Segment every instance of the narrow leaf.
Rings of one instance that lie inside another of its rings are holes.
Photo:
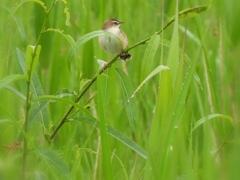
[[[0,119],[0,124],[8,123],[13,124],[14,124],[13,120],[9,119]]]
[[[178,18],[175,18],[174,27],[172,35],[171,43],[169,51],[168,56],[167,64],[170,69],[170,70],[172,77],[173,83],[173,87],[174,87],[179,65],[179,44],[178,27]]]
[[[0,89],[7,86],[8,84],[14,81],[21,80],[25,79],[26,81],[27,77],[26,75],[17,74],[13,74],[8,76],[7,76],[2,79],[0,79]]]
[[[17,17],[18,16],[13,16],[14,19],[17,25],[21,38],[24,44],[26,41],[26,35],[23,24],[22,23]]]
[[[133,93],[134,91],[133,85],[132,84],[128,76],[120,69],[116,68],[115,71],[116,69],[117,74],[120,79],[124,93],[126,101],[126,111],[129,122],[130,125],[134,132],[135,132],[136,128],[136,124],[137,116],[136,108],[134,108],[134,105],[136,105],[136,102],[132,101],[128,101]]]
[[[172,109],[171,110],[172,90],[172,78],[169,70],[166,70],[161,73],[159,86],[156,106],[155,108],[153,120],[152,122],[150,134],[148,142],[148,156],[145,174],[146,179],[152,179],[154,175],[155,178],[159,176],[159,168],[160,168],[158,163],[160,162],[162,154],[161,154],[163,147],[164,149],[163,143],[166,138],[169,127],[169,119],[168,117]],[[158,144],[161,142],[161,145]]]
[[[98,76],[97,81],[98,99],[97,110],[99,122],[100,132],[101,139],[102,153],[103,170],[104,174],[104,179],[109,180],[113,179],[113,173],[111,163],[111,152],[109,142],[109,137],[107,133],[106,121],[106,117],[105,112],[106,112],[105,105],[106,94],[107,86],[107,80],[105,76],[100,76],[102,75]]]
[[[38,77],[37,73],[33,73],[32,81],[31,86],[31,91],[33,94],[33,99],[39,96],[45,95],[44,94],[43,89],[41,85],[41,83]],[[41,120],[43,125],[48,128],[47,126],[49,125],[49,115],[48,110],[45,106],[45,108],[42,108],[39,116]],[[16,48],[18,60],[23,72],[26,73],[26,68],[25,55],[21,50],[17,48],[17,50]],[[31,113],[32,113],[32,109],[30,109],[30,113],[29,117],[33,117]],[[37,104],[40,106],[43,106],[40,104],[45,102],[41,102]],[[29,118],[29,125],[32,120],[32,119]]]
[[[8,85],[6,85],[5,88],[6,89],[12,92],[18,96],[25,101],[26,100],[26,96],[16,89]]]
[[[230,121],[232,124],[233,120],[232,117],[220,114],[213,114],[209,115],[205,117],[204,117],[197,121],[193,128],[192,127],[191,133],[196,129],[207,121],[211,120],[215,118],[223,118]]]
[[[46,12],[47,8],[44,3],[43,1],[39,0],[21,0],[23,1],[19,1],[21,2],[15,6],[14,7],[12,11],[11,9],[10,16],[11,18],[21,6],[25,3],[30,2],[34,2],[38,4],[39,4]]]
[[[70,66],[72,62],[72,60],[76,58],[76,59],[80,59],[79,58],[77,54],[77,49],[74,47],[76,47],[76,43],[72,36],[69,35],[64,33],[64,31],[59,29],[50,28],[46,30],[45,29],[44,33],[47,32],[54,32],[59,34],[65,38],[70,45],[71,48],[70,49],[68,55],[69,56],[68,59],[68,67],[71,72],[70,67]]]
[[[43,148],[45,149],[39,149],[39,152],[41,156],[43,159],[44,160],[57,169],[63,174],[61,175],[68,176],[69,176],[69,170],[67,166],[63,160],[53,151],[49,149]]]
[[[37,64],[38,62],[41,49],[41,47],[39,44],[37,47],[29,45],[27,46],[26,55],[26,67],[28,74],[30,77],[31,80],[33,73],[34,73],[37,66]],[[34,49],[37,48],[36,50]]]
[[[44,96],[40,96],[33,100],[33,103],[40,101],[50,101],[47,103],[51,102],[55,102],[56,101],[66,103],[72,105],[81,110],[85,112],[86,112],[86,108],[85,110],[83,107],[71,100],[70,99],[62,98],[60,94],[60,98],[59,96],[51,95],[42,95]]]
[[[112,127],[107,125],[108,133],[121,142],[127,146],[131,149],[135,151],[138,154],[145,159],[147,159],[147,155],[145,151],[136,143],[133,141],[127,136],[123,134],[123,133]]]
[[[156,53],[158,49],[160,37],[160,36],[156,34],[154,35],[153,35],[148,43],[146,50],[144,54],[143,60],[142,63],[142,68],[141,73],[142,77],[141,80],[144,79],[151,70],[154,60]]]
[[[154,69],[141,83],[134,92],[131,96],[130,99],[127,100],[129,100],[135,96],[135,95],[146,82],[154,76],[164,70],[168,70],[170,69],[166,66],[160,65]]]
[[[100,30],[97,31],[94,31],[86,34],[81,37],[77,40],[75,50],[76,50],[81,46],[90,40],[101,35],[107,35],[105,34],[115,37],[121,42],[121,40],[114,34],[106,31]]]
[[[76,44],[75,40],[72,38],[73,37],[67,34],[64,34],[63,30],[50,28],[44,31],[45,32],[54,32],[58,33],[66,39],[71,46],[71,48],[74,48]]]
[[[189,87],[193,77],[194,77],[195,67],[197,62],[197,58],[195,58],[192,62],[191,66],[189,66],[188,72],[185,77],[184,82],[181,89],[178,97],[176,103],[174,103],[173,111],[172,112],[169,122],[169,127],[170,127],[164,143],[163,146],[164,147],[163,152],[161,163],[161,167],[165,167],[166,163],[167,165],[168,158],[168,154],[170,145],[172,142],[174,134],[174,128],[181,120],[183,112],[184,114],[185,102],[186,98]]]
[[[94,31],[84,35],[80,38],[77,40],[76,44],[76,48],[80,48],[79,47],[87,42],[92,39],[101,35],[105,34],[105,32],[101,30],[97,30],[99,31]]]
[[[114,128],[108,125],[107,126],[107,130],[109,135],[110,135],[121,142],[134,151],[139,155],[145,159],[147,158],[147,155],[144,149],[143,149],[135,142],[127,136],[121,132]],[[95,128],[99,128],[99,123],[96,119],[87,117],[76,117],[78,118],[73,118],[80,121],[91,125],[97,127]]]

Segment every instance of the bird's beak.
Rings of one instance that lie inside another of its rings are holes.
[[[124,24],[124,22],[119,22],[119,24]]]

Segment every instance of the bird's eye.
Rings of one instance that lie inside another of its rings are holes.
[[[116,21],[114,21],[113,24],[117,25],[120,24]]]

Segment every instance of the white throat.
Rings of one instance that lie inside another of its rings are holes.
[[[112,27],[108,29],[107,30],[107,31],[112,33],[116,35],[117,35],[122,31],[119,29],[119,25],[118,27]]]

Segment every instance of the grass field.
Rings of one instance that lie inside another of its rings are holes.
[[[124,0],[78,0],[48,0],[1,0],[0,5],[0,121],[0,179],[130,179],[180,179],[240,179],[240,155],[240,94],[239,77],[240,37],[239,32],[240,2],[231,0],[227,1],[198,1]],[[103,21],[111,16],[125,22],[120,28],[129,36],[129,51],[133,58],[125,62],[119,60],[118,56],[110,56],[100,49],[97,40]],[[99,63],[103,60],[109,62],[105,71],[101,70]]]

